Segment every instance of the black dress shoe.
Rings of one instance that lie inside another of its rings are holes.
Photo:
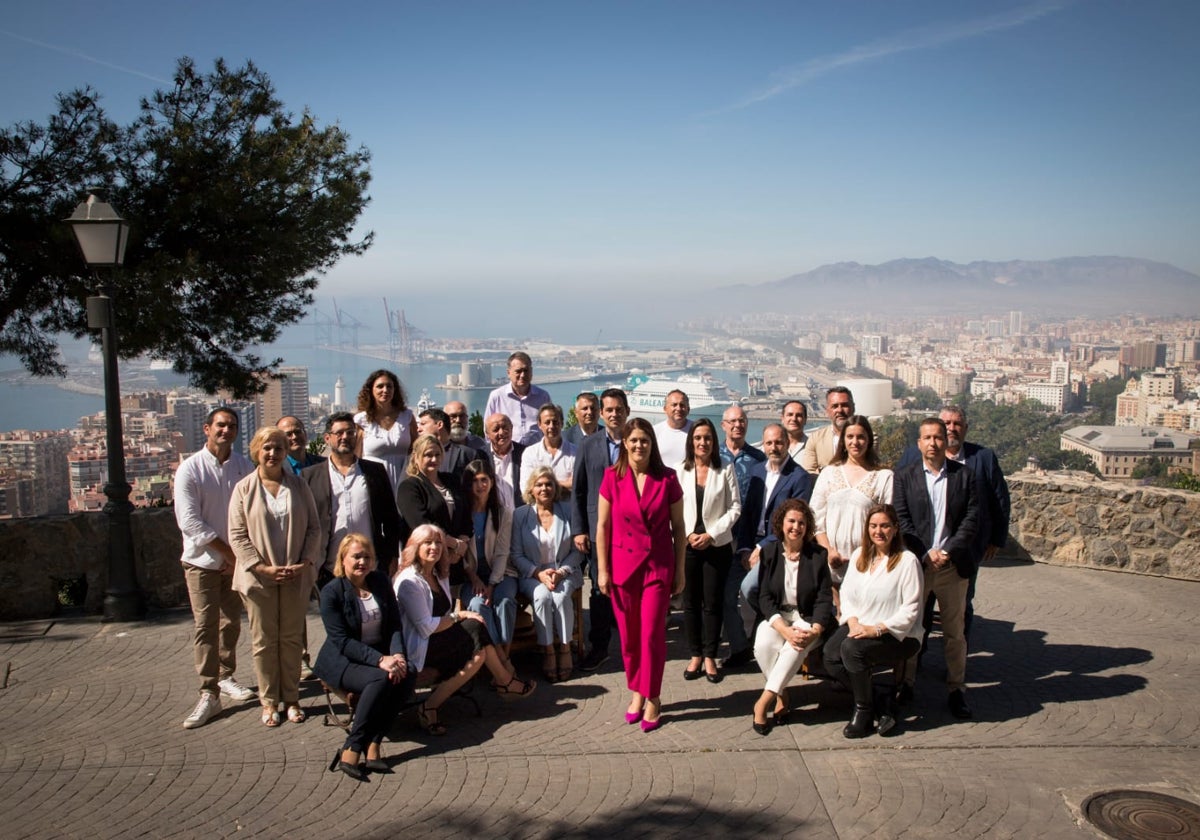
[[[753,652],[748,648],[735,653],[725,659],[722,664],[723,668],[727,669],[734,668],[734,669],[743,667],[749,664],[753,659]]]
[[[592,672],[598,670],[609,658],[609,654],[607,650],[602,650],[593,648],[584,658],[580,664],[580,670],[587,672]]]
[[[704,675],[708,682],[715,684],[719,683],[723,680],[724,676],[719,670],[715,673],[709,673],[705,672]]]
[[[866,737],[872,730],[872,708],[856,705],[850,722],[843,728],[843,736],[848,739],[856,739]]]
[[[752,727],[754,732],[761,736],[767,736],[771,730],[772,725],[769,719],[767,723],[752,722]]]
[[[383,774],[391,774],[393,771],[384,758],[378,758],[376,759],[366,759],[363,765],[369,772]]]
[[[329,770],[332,772],[339,770],[344,774],[357,781],[363,782],[367,781],[367,775],[366,771],[362,766],[341,760],[342,749],[338,749],[335,753],[330,765]]]
[[[895,702],[897,706],[905,706],[911,703],[914,698],[913,686],[907,683],[902,683],[896,693]]]
[[[973,715],[971,710],[967,704],[962,690],[955,690],[949,693],[948,702],[948,706],[951,713],[955,718],[962,720],[972,719]]]
[[[697,680],[704,676],[704,672],[702,668],[700,669],[693,670],[685,668],[683,675],[684,679],[690,681]]]

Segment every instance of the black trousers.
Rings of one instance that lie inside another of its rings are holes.
[[[859,705],[871,705],[871,696],[859,697],[851,679],[851,675],[870,671],[874,667],[887,664],[895,665],[904,662],[920,649],[920,640],[912,638],[898,640],[890,633],[885,633],[882,637],[857,639],[849,637],[849,624],[842,624],[826,643],[822,651],[825,671],[855,693],[855,702]]]
[[[598,564],[594,549],[589,558],[589,574],[592,584],[589,602],[589,616],[590,620],[589,641],[592,649],[606,652],[609,648],[615,622],[612,604],[610,597],[600,592],[597,584],[598,578]]]
[[[416,675],[411,671],[401,683],[393,684],[389,681],[387,673],[378,667],[351,663],[342,675],[340,689],[360,695],[351,726],[343,748],[363,753],[369,743],[381,743],[405,701],[412,693]]]
[[[715,658],[720,644],[723,614],[723,602],[726,584],[732,560],[732,544],[699,550],[688,547],[685,556],[685,587],[683,593],[684,627],[690,655]]]

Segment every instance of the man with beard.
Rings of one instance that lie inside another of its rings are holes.
[[[450,421],[450,439],[456,443],[465,445],[475,450],[480,458],[485,458],[488,451],[487,441],[482,437],[472,434],[469,430],[469,415],[466,405],[460,401],[449,401],[444,405],[443,409]]]
[[[836,453],[838,440],[847,421],[855,412],[853,397],[849,389],[843,386],[836,386],[829,389],[826,396],[826,413],[831,425],[819,429],[809,436],[801,456],[801,464],[810,474],[815,475],[832,461]]]

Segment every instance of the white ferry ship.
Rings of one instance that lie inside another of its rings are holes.
[[[728,406],[736,402],[726,383],[707,374],[683,374],[676,377],[658,376],[648,376],[635,371],[628,378],[623,389],[627,393],[631,414],[662,415],[666,397],[671,391],[680,390],[688,395],[691,413],[695,415],[719,416]]]

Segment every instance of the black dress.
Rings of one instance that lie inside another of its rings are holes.
[[[477,653],[484,648],[493,644],[485,625],[477,620],[466,619],[430,636],[424,667],[435,669],[444,677],[457,672]],[[451,603],[439,584],[431,587],[433,595],[432,616],[442,617],[450,611]]]

